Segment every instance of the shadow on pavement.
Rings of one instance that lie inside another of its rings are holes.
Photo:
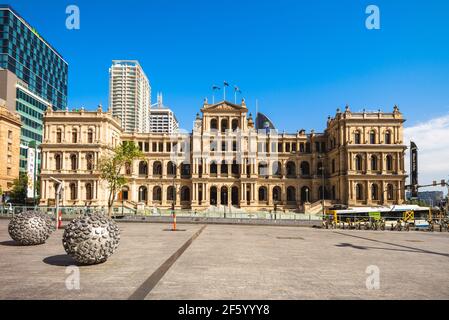
[[[61,266],[65,267],[72,266],[83,266],[83,265],[76,262],[73,258],[68,255],[57,255],[48,257],[43,259],[43,262],[50,265],[57,266]]]
[[[21,246],[21,244],[15,241],[11,240],[7,241],[0,242],[0,245],[5,246]]]

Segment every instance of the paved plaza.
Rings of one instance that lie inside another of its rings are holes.
[[[0,220],[0,299],[449,299],[449,233],[329,230],[299,227],[220,225],[188,224],[177,226],[185,231],[175,232],[166,231],[170,226],[166,224],[142,223],[118,223],[122,231],[121,244],[116,253],[104,264],[93,266],[79,266],[80,278],[80,289],[67,290],[66,280],[74,274],[74,261],[66,255],[62,246],[62,231],[56,231],[44,245],[29,247],[17,246],[10,238],[7,230],[8,220]],[[367,289],[368,270],[379,269],[379,289]]]

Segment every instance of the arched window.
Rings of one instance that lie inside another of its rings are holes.
[[[377,184],[372,184],[371,191],[371,196],[372,200],[379,200],[379,188]]]
[[[301,200],[303,203],[308,202],[310,202],[310,191],[309,187],[304,186],[304,187],[301,188]]]
[[[139,188],[138,195],[139,193],[138,197],[138,201],[141,202],[146,202],[148,198],[148,194],[147,189],[145,186],[142,186]]]
[[[161,187],[157,186],[156,185],[153,189],[153,201],[162,201],[162,192]]]
[[[385,136],[385,144],[391,144],[392,140],[391,137],[391,133],[388,129],[388,131],[386,131]]]
[[[70,156],[71,166],[71,170],[73,171],[77,170],[78,166],[77,155],[73,154],[71,155]]]
[[[217,130],[218,128],[218,123],[217,119],[212,119],[210,123],[210,126],[212,130]]]
[[[168,161],[167,168],[167,175],[170,176],[176,176],[176,164],[175,166],[174,162],[170,161],[169,163]]]
[[[233,176],[238,176],[240,173],[240,165],[236,163],[238,162],[235,160],[234,160],[231,167],[231,171]]]
[[[336,189],[335,185],[333,186],[332,187],[331,196],[331,200],[336,200]]]
[[[296,200],[296,191],[295,187],[291,186],[287,188],[287,202],[295,202]]]
[[[190,164],[186,163],[182,163],[181,166],[181,176],[185,178],[186,178],[190,177],[191,173],[190,172],[190,168],[191,170]]]
[[[389,201],[394,200],[394,188],[392,184],[388,184],[387,187],[387,198]]]
[[[70,199],[72,200],[76,200],[77,198],[77,187],[75,183],[71,183],[69,186],[70,192]]]
[[[87,154],[86,157],[86,168],[88,171],[92,171],[94,166],[93,159],[93,155],[91,154]]]
[[[317,169],[316,171],[318,176],[322,176],[324,172],[323,164],[321,161],[317,163]]]
[[[281,200],[281,188],[277,186],[273,188],[273,193],[272,197],[274,202],[277,203],[275,202],[280,202]]]
[[[169,186],[167,189],[167,201],[173,202],[176,203],[176,195],[175,188],[173,186]]]
[[[265,162],[259,162],[258,167],[258,175],[264,177],[268,176],[268,164]]]
[[[233,131],[237,130],[239,126],[239,120],[237,119],[233,119],[231,124],[232,128]]]
[[[364,195],[363,186],[361,184],[357,184],[356,187],[356,200],[361,201],[365,200],[364,199]]]
[[[92,185],[91,183],[87,183],[85,184],[86,200],[92,200],[93,198]]]
[[[57,129],[56,136],[56,141],[57,143],[61,143],[62,141],[62,131],[61,129]]]
[[[211,162],[210,167],[210,174],[216,176],[217,174],[217,163],[215,162]]]
[[[391,155],[387,155],[386,158],[386,170],[389,171],[393,171],[393,159]]]
[[[55,157],[55,169],[59,171],[60,170],[62,170],[62,156],[60,154],[56,154]]]
[[[370,137],[370,144],[376,144],[376,132],[373,130],[371,130],[369,135]]]
[[[276,177],[280,177],[282,174],[281,167],[281,163],[279,161],[275,161],[274,163],[273,161],[272,168],[272,175]]]
[[[184,185],[181,189],[181,201],[188,202],[186,201],[190,201],[190,191],[189,187],[185,186]]]
[[[220,173],[223,175],[227,175],[228,173],[228,166],[225,160],[224,159],[221,163]]]
[[[296,164],[294,162],[290,161],[286,163],[286,173],[287,177],[293,178],[291,177],[296,177]]]
[[[139,175],[148,175],[148,165],[146,161],[143,161],[139,162]]]
[[[372,155],[371,158],[371,170],[373,171],[377,171],[378,169],[378,159],[376,155]]]
[[[121,191],[121,195],[120,199],[123,201],[128,201],[129,199],[129,188],[127,186],[123,186]]]
[[[267,201],[267,188],[265,187],[260,187],[258,191],[259,201]]]
[[[358,171],[362,171],[363,169],[363,160],[361,155],[356,155],[355,160],[355,170]]]
[[[159,161],[157,161],[153,163],[153,176],[161,176],[162,174],[162,163]]]
[[[302,161],[300,167],[301,171],[301,175],[303,176],[307,176],[310,175],[310,166],[308,162],[307,161],[303,161],[303,163]]]
[[[355,131],[354,134],[354,143],[357,144],[361,144],[361,136],[360,131]]]
[[[228,128],[228,120],[226,119],[222,119],[221,124],[221,132],[226,132],[226,131]]]
[[[215,206],[216,204],[217,206],[217,187],[213,186],[210,189],[210,204]]]
[[[93,130],[91,129],[89,129],[87,135],[87,142],[89,143],[93,143]]]
[[[72,131],[72,143],[77,143],[78,141],[78,136],[77,129],[73,128]]]

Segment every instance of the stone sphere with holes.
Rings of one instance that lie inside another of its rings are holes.
[[[10,222],[8,228],[8,232],[12,239],[25,246],[43,244],[48,239],[55,228],[51,219],[48,214],[39,212],[29,211],[14,216]]]
[[[63,236],[63,245],[66,252],[78,262],[82,264],[96,264],[104,262],[112,255],[119,245],[120,239],[120,231],[118,225],[111,219],[99,213],[88,213],[72,221],[65,229]]]

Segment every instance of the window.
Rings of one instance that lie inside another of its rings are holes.
[[[147,162],[143,161],[142,160],[139,164],[139,175],[147,175],[148,173],[148,167]]]
[[[391,155],[387,155],[386,160],[386,170],[389,171],[393,171],[393,159]]]
[[[364,200],[363,186],[361,184],[357,184],[356,187],[356,200],[360,201]]]
[[[227,175],[228,173],[228,166],[225,160],[224,159],[221,163],[221,169],[220,171],[222,175]]]
[[[56,141],[57,143],[61,143],[62,141],[62,130],[60,129],[58,129],[56,135]]]
[[[187,202],[190,201],[190,190],[187,186],[183,186],[181,189],[181,201]]]
[[[394,188],[392,184],[388,184],[387,187],[387,199],[391,201],[392,200],[394,200]]]
[[[267,201],[267,188],[265,187],[260,187],[258,192],[259,200],[260,201]]]
[[[324,173],[324,169],[323,164],[322,162],[318,162],[317,167],[317,175],[322,176]]]
[[[310,166],[308,162],[307,161],[303,161],[300,166],[301,171],[301,175],[305,176],[310,175]]]
[[[10,130],[8,130],[8,139],[12,139],[12,131]]]
[[[74,154],[73,153],[70,157],[71,165],[71,170],[73,171],[77,170],[78,165],[77,162],[77,156]]]
[[[268,176],[268,166],[266,162],[260,162],[258,165],[258,172],[259,176],[264,176],[262,177]]]
[[[332,169],[332,173],[335,173],[336,169],[336,163],[334,158],[332,161],[332,166],[331,164]]]
[[[155,163],[154,161],[153,168],[153,176],[161,176],[162,174],[162,163],[160,161],[156,161]]]
[[[286,163],[286,173],[287,177],[295,177],[296,175],[296,164],[294,162],[290,161]]]
[[[176,176],[176,169],[177,169],[175,164],[173,164],[175,163],[170,161],[169,163],[168,161],[167,168],[167,175],[170,176]]]
[[[70,192],[70,199],[72,200],[76,200],[77,198],[77,188],[75,183],[71,183],[69,186]]]
[[[228,120],[226,119],[222,119],[221,124],[221,132],[224,132],[222,133],[226,132],[226,131],[228,128]]]
[[[377,156],[373,155],[372,157],[371,155],[371,170],[373,171],[377,171],[378,169],[378,160]]]
[[[217,175],[217,164],[216,162],[212,162],[210,165],[210,174],[213,175]]]
[[[93,169],[93,155],[91,154],[87,154],[86,157],[86,168],[88,171],[92,171]]]
[[[296,200],[296,191],[295,187],[290,186],[290,187],[287,188],[287,202],[295,202]]]
[[[233,119],[232,122],[232,130],[234,131],[238,129],[239,125],[239,120],[237,119]]]
[[[92,184],[90,183],[86,183],[85,187],[86,191],[86,200],[91,200],[93,199],[92,188]]]
[[[56,154],[58,155],[55,155],[55,168],[57,171],[61,170],[62,166],[62,158],[60,154]]]
[[[372,200],[376,200],[375,201],[379,200],[379,194],[378,189],[379,189],[377,184],[373,184],[372,187],[371,192],[372,190],[371,197],[372,195]]]
[[[73,129],[72,132],[72,143],[77,143],[78,140],[77,129]]]
[[[153,188],[153,201],[162,201],[162,195],[161,188],[157,186]]]
[[[361,144],[361,136],[359,131],[356,131],[354,134],[354,143],[357,144]]]
[[[218,128],[218,121],[216,119],[212,119],[210,123],[211,130],[217,130]]]
[[[376,144],[376,132],[373,130],[371,130],[370,133],[370,144]]]
[[[272,174],[273,176],[277,176],[277,177],[281,176],[282,173],[281,168],[281,163],[278,161],[274,162],[273,161],[272,168]]]
[[[93,143],[93,130],[91,129],[88,130],[87,138],[87,142],[89,143]]]
[[[355,170],[358,171],[362,171],[363,169],[363,160],[361,155],[356,155],[355,160]]]
[[[391,144],[391,132],[389,131],[388,130],[385,134],[385,144]]]

